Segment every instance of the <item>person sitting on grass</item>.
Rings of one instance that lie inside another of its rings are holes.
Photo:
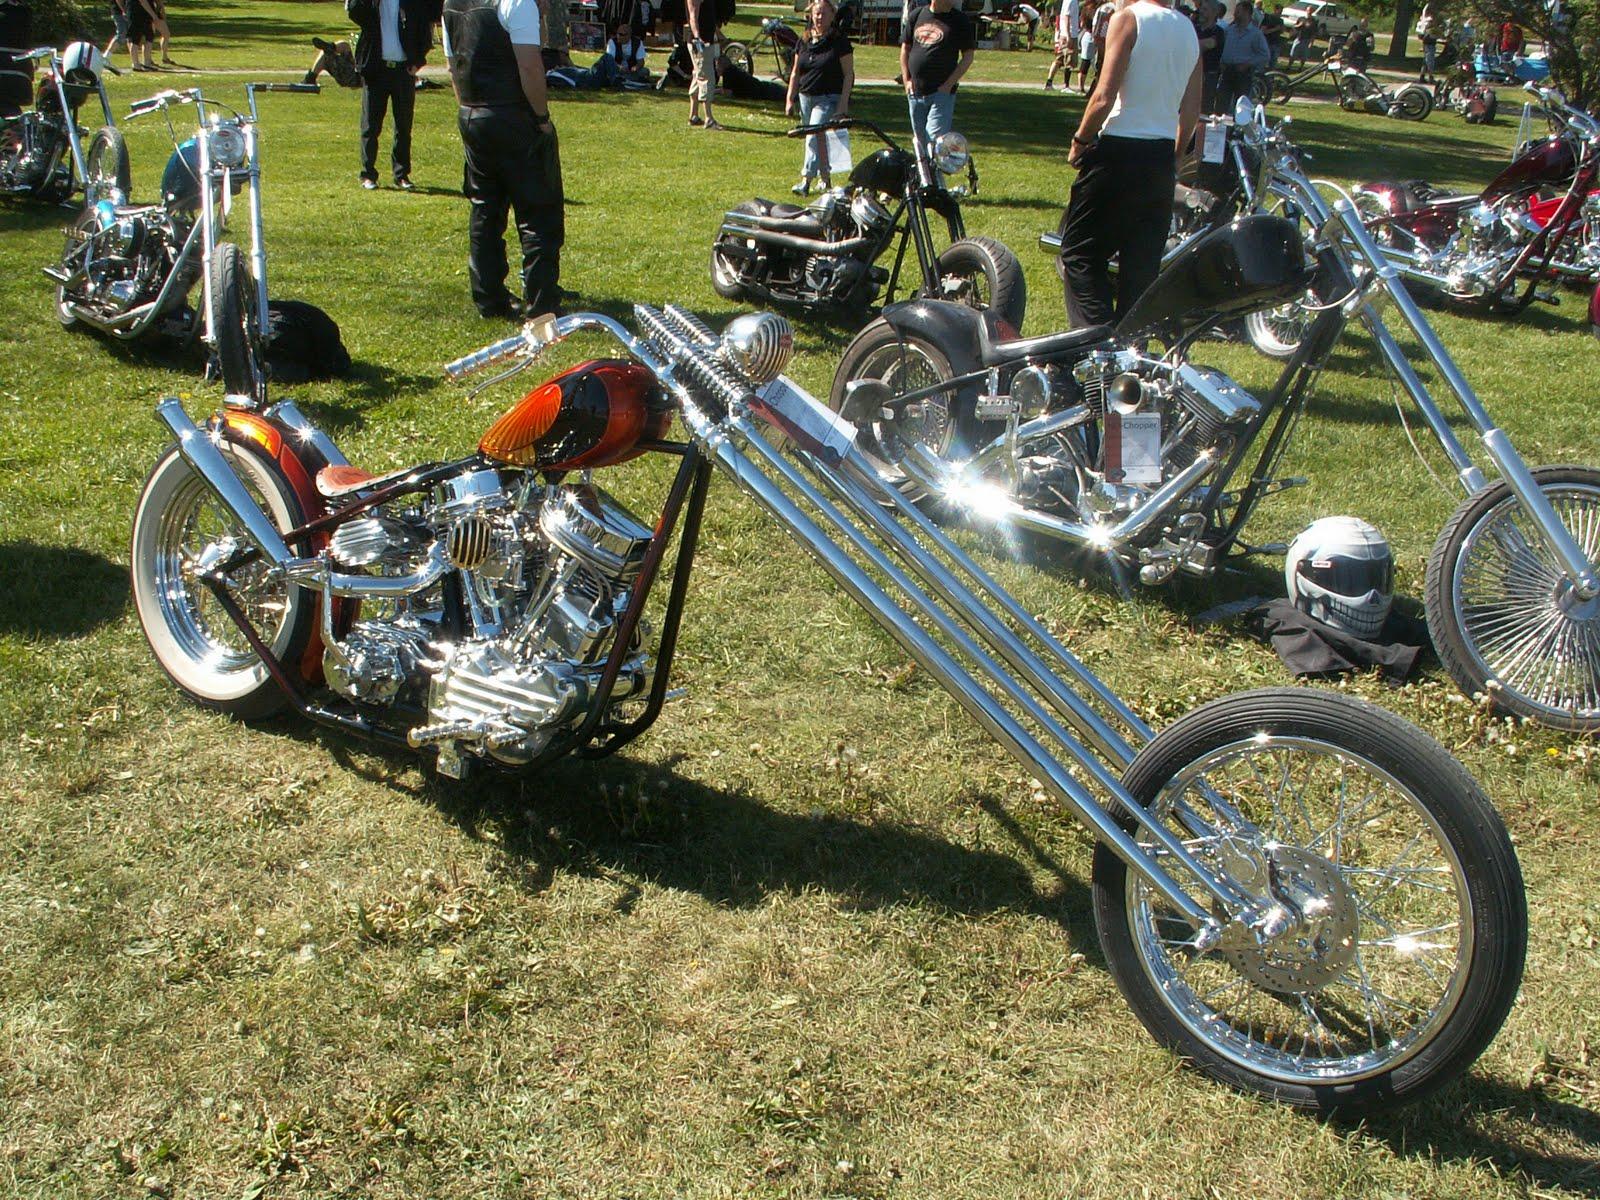
[[[595,69],[608,77],[606,81],[611,86],[621,86],[627,83],[650,84],[652,74],[645,66],[649,49],[629,19],[616,22],[605,46],[604,52]]]

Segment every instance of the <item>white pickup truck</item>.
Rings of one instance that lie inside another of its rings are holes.
[[[1301,0],[1285,8],[1281,13],[1287,31],[1291,31],[1303,17],[1309,16],[1318,35],[1322,37],[1334,37],[1346,35],[1359,24],[1359,17],[1340,5],[1329,0]]]

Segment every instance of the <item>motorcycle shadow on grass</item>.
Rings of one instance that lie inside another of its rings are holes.
[[[748,792],[713,787],[677,773],[678,757],[654,764],[623,758],[555,765],[535,782],[481,774],[470,788],[395,768],[405,760],[345,752],[352,744],[336,733],[293,724],[284,731],[327,744],[341,765],[432,805],[472,840],[490,842],[503,853],[509,878],[529,895],[545,892],[560,873],[604,879],[621,889],[612,907],[625,916],[640,902],[646,885],[688,891],[718,905],[751,908],[772,894],[824,889],[846,909],[865,912],[904,904],[968,917],[1008,910],[1055,922],[1095,968],[1105,969],[1093,928],[1088,889],[1078,873],[1055,858],[994,795],[970,794],[961,799],[970,811],[983,813],[1016,850],[961,846],[921,829],[838,814],[810,815],[778,811]],[[1342,1126],[1348,1136],[1380,1139],[1397,1156],[1493,1167],[1502,1176],[1517,1176],[1578,1195],[1600,1197],[1600,1116],[1563,1098],[1563,1090],[1539,1078],[1519,1087],[1479,1073],[1392,1117]],[[1551,1136],[1581,1144],[1573,1153],[1548,1148]],[[1041,890],[1025,862],[1053,882]]]
[[[840,813],[783,812],[743,789],[722,789],[678,773],[681,754],[657,763],[618,757],[586,762],[558,762],[531,780],[483,771],[468,786],[402,769],[414,761],[401,754],[378,756],[337,733],[296,723],[273,723],[270,733],[317,740],[344,768],[431,805],[474,841],[490,842],[502,852],[515,884],[531,895],[545,891],[558,874],[603,878],[624,888],[614,907],[631,912],[646,884],[688,892],[721,906],[754,907],[772,895],[824,890],[848,910],[869,911],[904,905],[971,917],[1012,910],[1059,925],[1072,946],[1102,966],[1085,875],[1061,864],[1032,838],[995,797],[968,792],[957,802],[968,811],[987,813],[1020,850],[1020,856],[989,848],[960,846],[928,830]],[[1029,858],[1059,884],[1044,891],[1037,887],[1019,858]]]
[[[1363,1130],[1383,1141],[1397,1157],[1492,1167],[1496,1175],[1575,1196],[1600,1197],[1600,1114],[1562,1097],[1577,1094],[1574,1090],[1536,1078],[1523,1087],[1479,1075],[1470,1075],[1438,1095],[1384,1119],[1368,1120]],[[1577,1144],[1573,1152],[1550,1148],[1555,1138]],[[1523,1136],[1506,1126],[1511,1121],[1529,1127]]]
[[[79,547],[42,544],[27,540],[0,542],[0,576],[9,582],[0,592],[0,635],[18,635],[26,638],[59,639],[81,636],[119,617],[127,606],[129,588],[127,568]]]

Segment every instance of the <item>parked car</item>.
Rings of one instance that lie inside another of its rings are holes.
[[[1319,37],[1333,38],[1347,35],[1359,24],[1359,17],[1340,5],[1326,0],[1301,0],[1283,9],[1282,16],[1286,27],[1292,29],[1301,18],[1309,15]]]

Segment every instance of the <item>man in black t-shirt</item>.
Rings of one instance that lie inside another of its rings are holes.
[[[955,0],[933,0],[929,5],[912,9],[902,31],[900,59],[901,73],[907,93],[912,131],[921,153],[925,144],[930,149],[940,135],[952,130],[956,85],[971,67],[975,53],[975,33],[972,21],[955,6]]]

